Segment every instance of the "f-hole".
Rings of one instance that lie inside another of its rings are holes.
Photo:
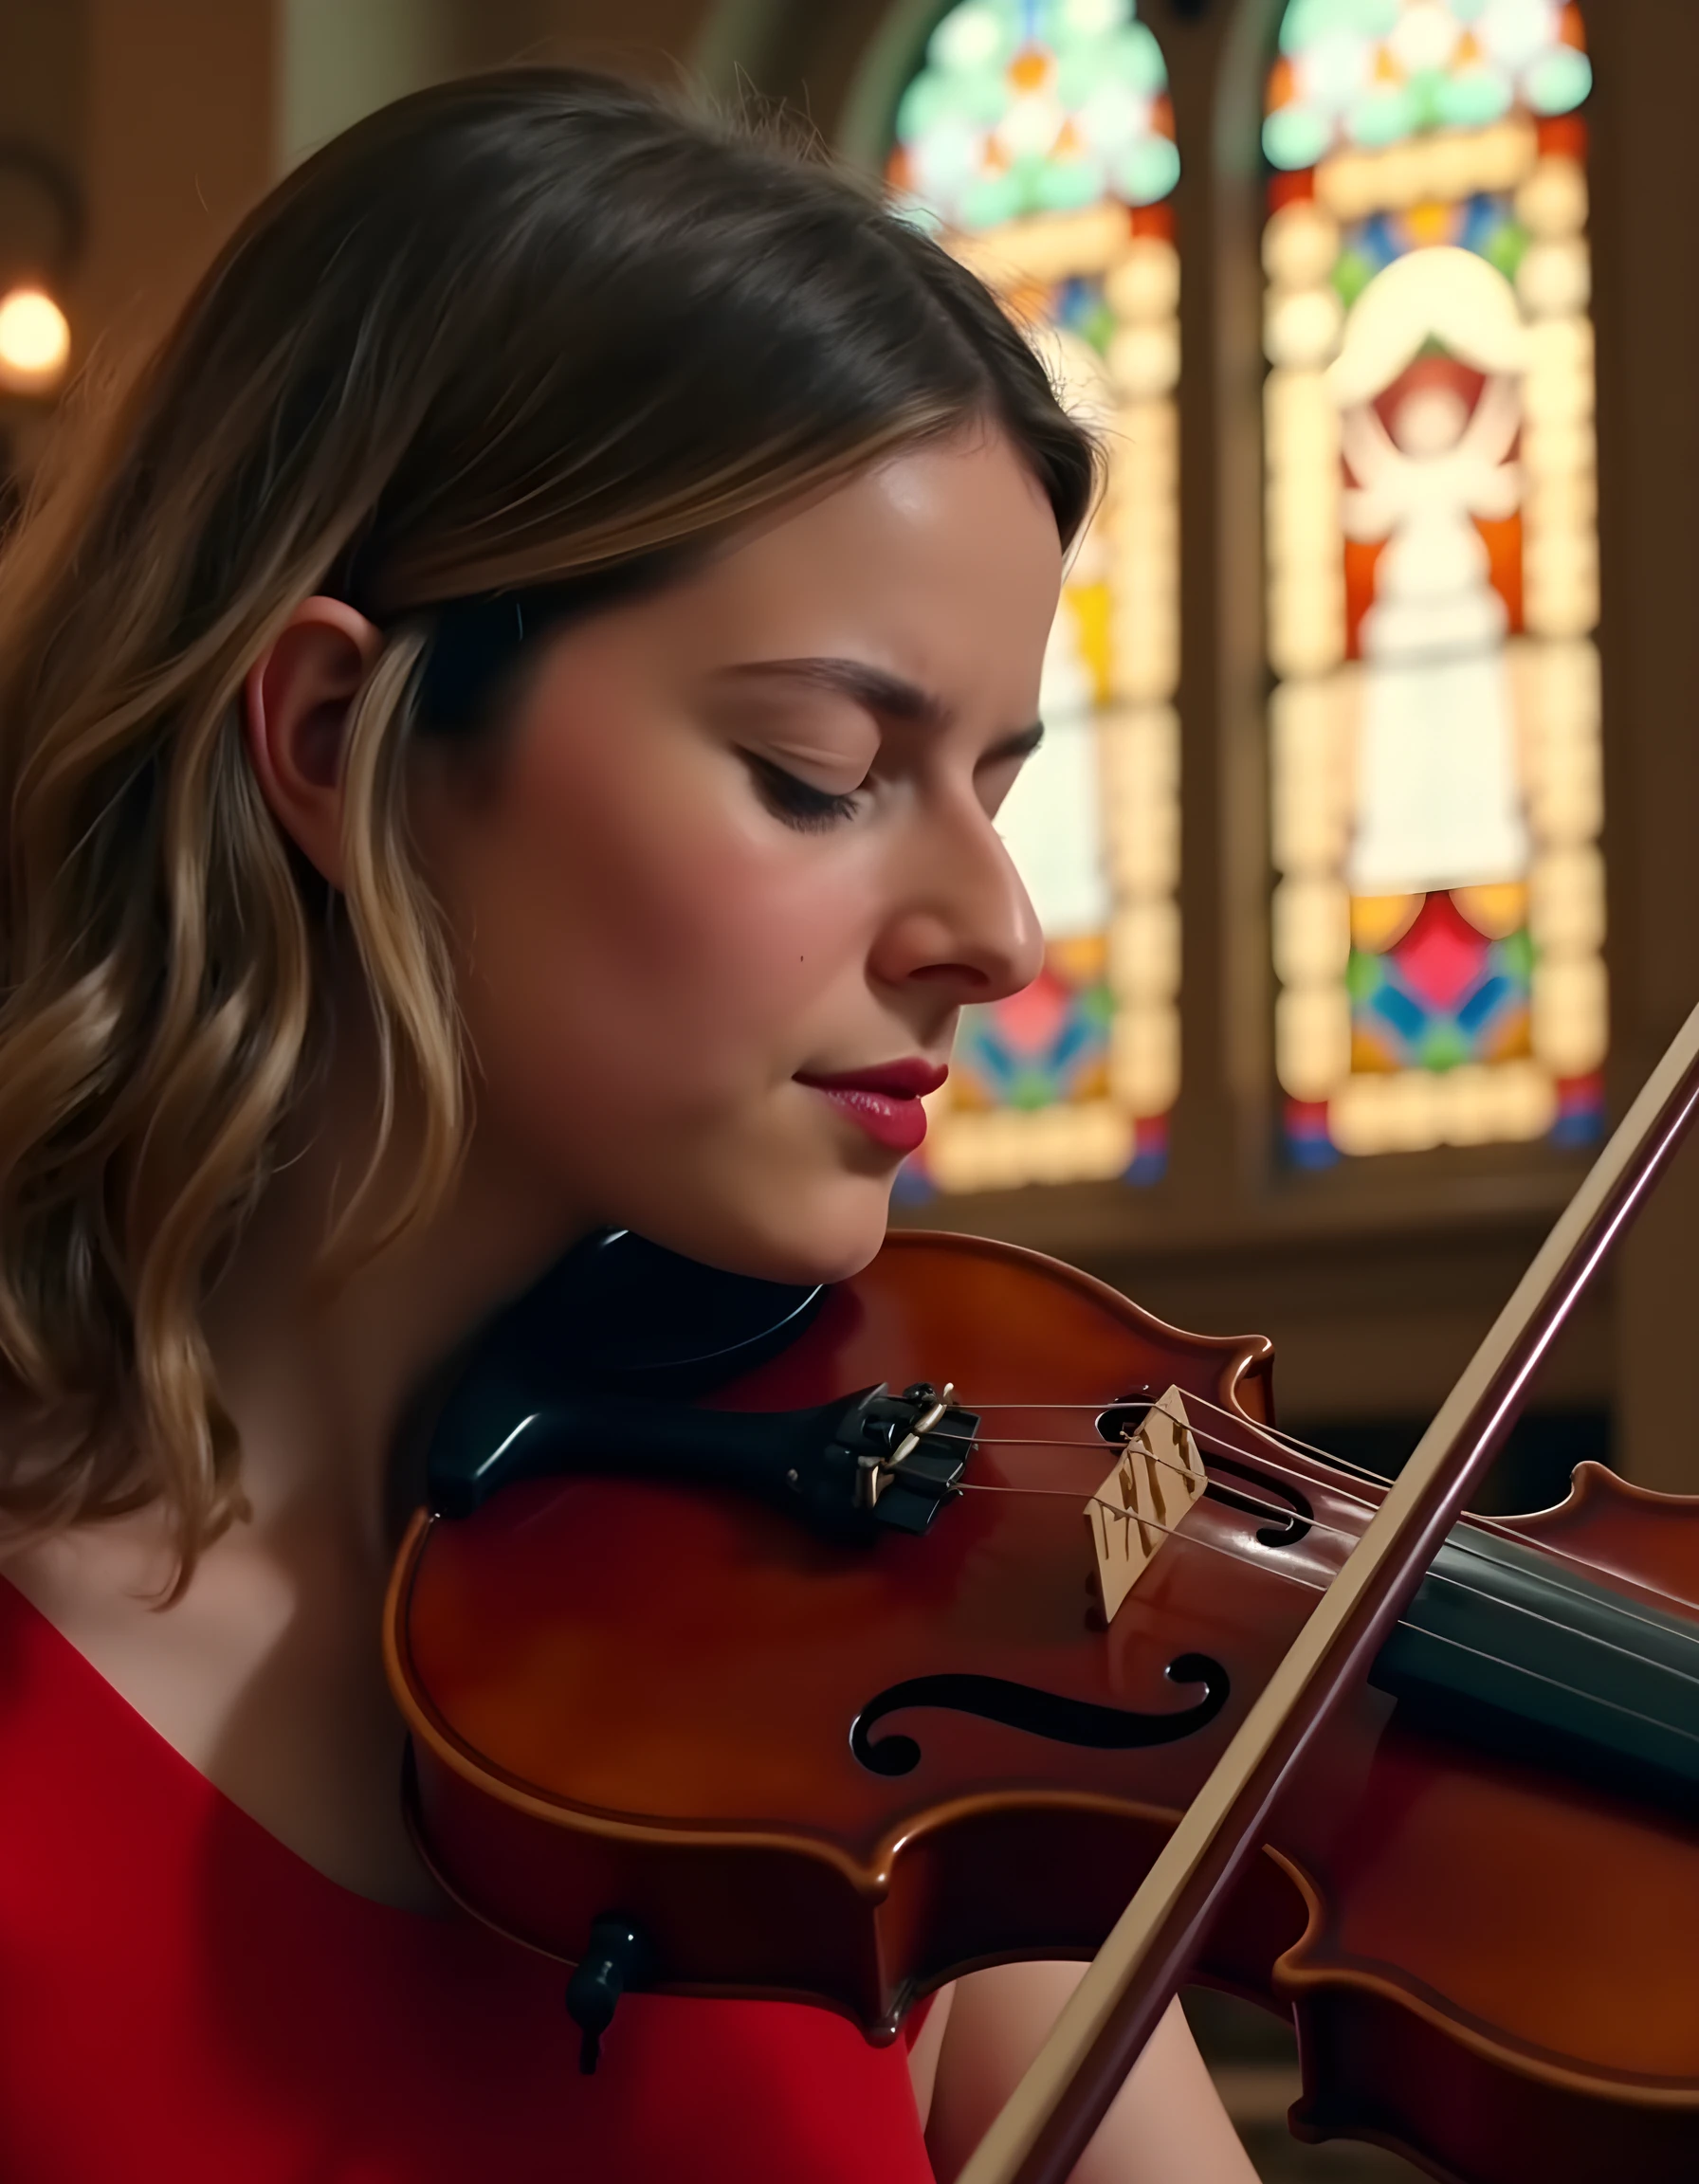
[[[1200,1695],[1192,1704],[1160,1714],[1108,1706],[994,1676],[960,1672],[916,1677],[886,1688],[863,1706],[850,1726],[850,1744],[856,1760],[871,1773],[895,1777],[913,1772],[923,1756],[918,1738],[900,1732],[871,1733],[886,1716],[904,1709],[935,1709],[972,1716],[1037,1737],[1087,1749],[1121,1751],[1157,1747],[1185,1739],[1208,1725],[1225,1706],[1231,1686],[1225,1665],[1202,1653],[1186,1653],[1170,1662],[1164,1673],[1170,1684],[1197,1688]]]
[[[1254,1536],[1258,1544],[1270,1550],[1294,1547],[1308,1535],[1313,1523],[1313,1507],[1302,1491],[1286,1480],[1269,1474],[1250,1461],[1210,1450],[1206,1452],[1206,1467],[1211,1475],[1205,1497],[1245,1515],[1268,1518],[1268,1501],[1283,1502],[1290,1514],[1264,1523]],[[1148,1387],[1134,1392],[1105,1410],[1096,1420],[1097,1429],[1104,1441],[1116,1445],[1139,1428],[1154,1404]],[[1220,1473],[1255,1487],[1255,1496],[1247,1495],[1220,1483]]]

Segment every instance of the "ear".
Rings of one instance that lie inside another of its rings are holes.
[[[384,644],[380,630],[353,608],[330,597],[313,596],[301,603],[279,636],[249,670],[244,688],[245,737],[264,800],[280,826],[331,885],[340,888],[345,879],[342,844],[343,760],[349,709]]]

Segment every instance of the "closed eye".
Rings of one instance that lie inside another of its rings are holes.
[[[980,795],[986,810],[995,817],[1024,766],[1042,742],[1044,731],[1041,723],[1034,723],[1032,727],[1006,740],[985,755],[977,771]]]
[[[820,830],[852,817],[859,807],[860,789],[840,792],[825,792],[758,754],[742,749],[739,754],[748,768],[763,801],[776,815],[789,825],[804,830]]]

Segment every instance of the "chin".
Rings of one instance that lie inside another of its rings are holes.
[[[649,1241],[725,1271],[796,1285],[830,1283],[847,1279],[867,1266],[882,1246],[886,1229],[890,1179],[841,1176],[827,1185],[765,1193],[750,1192],[736,1206],[669,1207],[658,1221],[632,1223]]]

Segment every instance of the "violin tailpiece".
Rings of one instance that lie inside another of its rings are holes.
[[[1141,1425],[1125,1439],[1114,1468],[1086,1505],[1084,1515],[1093,1552],[1095,1580],[1105,1623],[1111,1621],[1153,1557],[1208,1486],[1208,1478],[1178,1389],[1171,1387],[1151,1408]]]

